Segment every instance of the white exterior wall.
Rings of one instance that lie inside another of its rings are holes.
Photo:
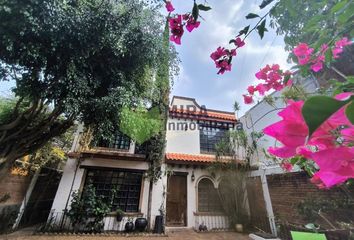
[[[167,142],[166,147],[166,153],[177,153],[196,154],[200,154],[199,126],[196,121],[180,119],[168,119],[167,124],[166,138]],[[187,124],[188,126],[186,131],[184,127],[181,130],[181,126],[185,126]]]

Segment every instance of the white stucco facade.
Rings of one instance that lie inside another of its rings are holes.
[[[187,115],[183,117],[169,117],[167,122],[166,141],[166,153],[185,154],[191,157],[192,161],[185,159],[181,161],[169,162],[167,158],[161,165],[162,177],[153,184],[151,200],[151,228],[154,224],[155,217],[160,214],[160,209],[165,210],[168,206],[168,197],[172,192],[177,190],[172,188],[168,189],[168,184],[169,178],[165,173],[172,171],[177,174],[182,174],[186,185],[186,214],[184,223],[180,227],[197,228],[201,223],[211,229],[220,229],[229,227],[228,219],[224,214],[218,213],[211,214],[198,212],[198,184],[201,179],[208,178],[216,189],[219,183],[218,177],[212,176],[203,162],[194,161],[193,156],[205,156],[205,154],[201,154],[200,141],[199,120],[193,119]],[[52,212],[50,217],[62,212],[66,209],[70,209],[71,196],[74,191],[81,191],[84,185],[88,169],[112,169],[137,170],[145,172],[149,169],[149,164],[146,159],[134,160],[130,157],[124,158],[124,154],[134,155],[135,144],[131,143],[129,148],[123,155],[116,159],[113,157],[108,158],[107,155],[92,154],[92,157],[82,156],[79,158],[74,156],[68,159],[64,171],[55,199],[52,206]],[[135,217],[139,216],[148,217],[148,203],[150,183],[148,178],[143,177],[142,179],[139,206],[139,211],[135,213],[129,213],[129,217]],[[197,104],[193,98],[173,97],[170,108],[176,107],[180,110],[184,110],[189,109],[190,113],[206,111],[202,107]],[[105,223],[104,230],[113,230],[122,231],[128,216],[124,218],[122,222],[117,222],[114,214],[110,214],[105,219]],[[72,152],[78,152],[79,133],[73,144]],[[234,126],[235,120],[221,120],[222,123],[230,124]],[[228,116],[234,117],[233,113],[219,112]],[[208,157],[213,158],[216,153],[210,153]],[[206,116],[203,121],[209,120]],[[215,109],[215,114],[220,114]]]

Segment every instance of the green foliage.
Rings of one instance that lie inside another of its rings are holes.
[[[332,115],[336,112],[342,107],[352,101],[353,101],[354,97],[350,97],[350,99],[342,101],[337,100],[327,96],[314,96],[306,100],[302,109],[302,114],[306,123],[309,128],[309,136],[324,122]]]
[[[160,113],[157,107],[152,108],[148,111],[143,107],[139,107],[133,110],[129,110],[128,108],[124,108],[121,114],[120,131],[131,138],[139,144],[143,144],[146,141],[152,137],[157,135],[161,131],[162,127],[162,122],[160,118]]]
[[[252,161],[253,160],[258,149],[257,143],[264,133],[258,132],[253,132],[250,134],[248,136],[244,130],[230,130],[222,140],[216,144],[216,156],[221,159],[225,156],[234,158],[234,160],[244,160],[245,165],[249,166]]]
[[[322,198],[317,197],[315,198],[308,198],[302,201],[297,205],[297,209],[298,213],[304,217],[306,221],[315,222],[320,216],[321,212],[323,213],[327,213],[335,211],[339,209],[345,209],[349,210],[353,209],[354,205],[354,201],[349,198],[334,199]]]
[[[265,19],[257,26],[257,30],[259,35],[262,40],[264,36],[264,34],[267,30],[268,31],[265,26],[266,22],[266,19]]]
[[[261,17],[257,14],[253,13],[249,13],[248,16],[247,14],[245,18],[247,19],[251,19]]]
[[[286,89],[281,93],[284,100],[284,102],[286,102],[291,99],[294,100],[306,100],[309,96],[309,95],[305,89],[300,85],[292,85],[290,88]]]
[[[169,90],[170,92],[169,83],[169,66],[171,59],[168,53],[169,51],[169,31],[168,24],[166,21],[163,37],[163,50],[159,60],[159,68],[157,69],[156,80],[156,89],[157,91],[153,94],[157,97],[152,99],[152,107],[155,107],[159,110],[161,122],[161,126],[159,133],[153,137],[148,141],[147,158],[150,163],[150,166],[148,171],[148,175],[151,182],[150,183],[157,181],[161,176],[161,163],[164,157],[165,148],[166,142],[166,131],[165,127],[167,123],[168,112],[169,108]],[[152,194],[151,190],[149,194]]]
[[[4,123],[8,122],[11,117],[11,115],[16,104],[16,100],[14,99],[12,99],[0,98],[0,124],[4,124]]]
[[[338,35],[350,35],[354,25],[354,5],[353,1],[343,0],[327,1],[323,0],[317,1],[297,1],[295,5],[292,0],[283,0],[277,2],[270,11],[270,16],[272,20],[271,26],[277,30],[277,33],[285,35],[284,40],[288,49],[292,48],[300,42],[306,42],[313,45],[315,47],[319,47],[321,44],[332,41]]]
[[[192,15],[195,21],[198,19],[199,15],[199,8],[196,2],[195,1],[193,7],[192,11]]]
[[[151,85],[153,85],[153,73],[157,70],[163,43],[161,21],[158,11],[140,1],[131,0],[125,1],[103,1],[99,0],[59,1],[13,0],[15,1],[1,1],[0,10],[0,59],[1,63],[0,80],[12,79],[17,82],[14,91],[19,100],[26,99],[29,103],[24,116],[15,111],[6,122],[5,138],[0,143],[0,156],[14,159],[35,151],[51,138],[61,134],[73,124],[75,119],[93,127],[97,134],[110,138],[118,127],[122,108],[135,106],[151,93]],[[47,117],[43,119],[43,109],[46,109]],[[13,132],[18,135],[13,139]]]
[[[354,101],[350,101],[352,102],[350,103],[349,104],[346,108],[345,113],[349,121],[353,124],[354,124]]]
[[[335,80],[332,80],[332,83],[334,87],[334,90],[333,95],[336,95],[342,92],[354,92],[354,76],[348,76],[344,82],[340,82]]]
[[[106,199],[102,196],[97,195],[94,187],[92,184],[88,184],[83,191],[82,196],[77,192],[73,192],[72,197],[73,197],[71,203],[70,210],[65,213],[70,219],[75,231],[78,231],[82,226],[86,231],[93,232],[101,232],[104,226],[103,220],[106,215],[110,210],[110,206],[106,203]]]
[[[231,160],[232,161],[220,161],[212,164],[208,169],[212,174],[219,174],[221,180],[219,184],[218,193],[222,207],[225,213],[228,217],[230,221],[230,226],[232,227],[236,224],[249,224],[249,219],[247,215],[247,208],[246,183],[248,174],[248,170],[247,166],[243,166],[236,162]]]
[[[210,8],[212,7],[208,6],[202,4],[198,4],[198,9],[202,11],[208,11],[212,9]]]

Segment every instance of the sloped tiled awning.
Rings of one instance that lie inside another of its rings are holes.
[[[174,153],[166,153],[166,163],[172,163],[189,164],[187,163],[194,164],[205,164],[212,163],[216,161],[216,159],[214,155],[196,155],[192,154]]]
[[[223,122],[234,123],[237,121],[235,115],[232,113],[220,112],[216,112],[216,110],[208,110],[207,108],[206,112],[194,112],[178,109],[176,109],[170,108],[169,113],[171,117],[182,118],[189,118],[199,120],[212,120],[219,121]]]

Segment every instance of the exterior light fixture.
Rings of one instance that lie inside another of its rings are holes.
[[[192,171],[191,180],[193,183],[195,180],[195,178],[194,171]]]
[[[243,130],[243,124],[241,122],[237,122],[236,125],[236,130],[241,131]]]

